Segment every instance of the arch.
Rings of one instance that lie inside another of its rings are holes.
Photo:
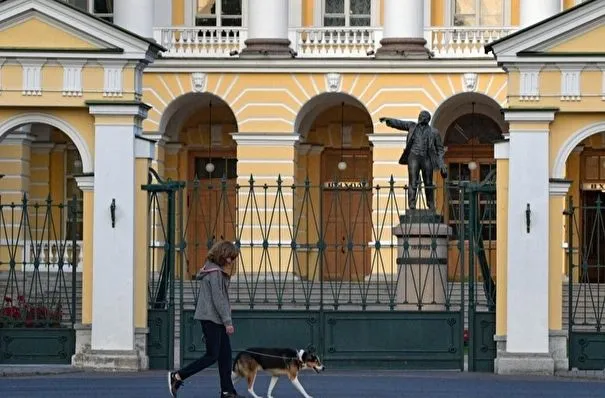
[[[575,147],[587,138],[595,134],[605,131],[605,122],[598,122],[584,127],[578,130],[567,139],[560,148],[555,158],[552,171],[552,178],[557,179],[564,179],[566,172],[566,163],[569,156]]]
[[[343,102],[347,105],[353,106],[361,110],[368,115],[371,121],[371,115],[363,103],[360,102],[357,98],[345,93],[339,92],[333,93],[321,93],[308,100],[299,110],[294,125],[294,132],[303,137],[308,133],[315,119],[324,111],[334,106],[338,106]]]
[[[82,169],[83,173],[92,173],[94,170],[93,156],[87,144],[83,138],[74,127],[65,121],[53,115],[44,113],[29,113],[15,116],[14,116],[0,123],[0,140],[4,136],[8,134],[13,130],[23,125],[37,123],[46,124],[54,127],[60,130],[70,138],[78,150],[82,161]]]
[[[437,108],[431,120],[431,125],[439,130],[443,137],[449,125],[460,117],[464,115],[472,113],[472,102],[475,102],[475,112],[491,118],[500,128],[503,133],[508,132],[508,126],[503,117],[500,111],[501,107],[494,99],[484,94],[473,92],[466,92],[454,95],[444,100]]]
[[[239,123],[235,114],[229,104],[222,98],[210,92],[199,92],[197,93],[188,93],[180,96],[175,99],[165,108],[160,121],[159,130],[160,136],[175,139],[174,132],[179,132],[184,124],[197,109],[208,107],[210,102],[217,103],[227,107],[231,112],[236,124],[236,129],[239,130]]]

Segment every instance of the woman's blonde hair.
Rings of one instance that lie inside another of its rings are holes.
[[[235,259],[239,254],[239,249],[232,243],[228,241],[219,241],[212,246],[207,255],[207,259],[224,268],[227,258],[231,258]]]

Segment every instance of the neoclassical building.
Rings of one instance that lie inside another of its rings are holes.
[[[0,331],[6,363],[69,362],[76,366],[128,369],[167,367],[200,349],[182,343],[197,332],[185,323],[189,284],[213,241],[220,238],[237,241],[243,251],[234,281],[244,342],[255,342],[253,323],[274,331],[270,341],[289,333],[299,337],[284,342],[318,346],[328,359],[345,366],[355,363],[351,347],[367,347],[368,360],[397,367],[465,368],[464,331],[470,331],[469,364],[502,373],[551,373],[571,367],[603,369],[599,356],[601,300],[599,293],[604,240],[601,203],[605,173],[605,48],[602,43],[605,0],[408,0],[0,0],[0,260],[0,285],[5,297]],[[451,232],[444,255],[445,277],[432,272],[428,284],[442,285],[443,297],[429,301],[444,317],[423,319],[418,290],[412,316],[408,312],[409,297],[401,298],[402,275],[408,246],[393,236],[406,207],[407,170],[397,163],[408,133],[385,126],[380,117],[416,120],[421,110],[428,110],[445,146],[449,177],[435,181],[439,212]],[[40,317],[53,340],[48,355],[36,359],[30,351],[40,350],[31,327]],[[476,203],[477,222],[460,188],[465,183],[493,187]],[[181,181],[174,203],[158,198],[167,181]],[[56,311],[63,304],[54,324],[66,325],[66,334],[51,334],[48,311]],[[172,236],[162,229],[168,213],[176,218]],[[381,344],[363,341],[380,328]],[[30,315],[34,305],[45,308],[43,315]],[[492,280],[498,289],[489,295],[486,280]]]

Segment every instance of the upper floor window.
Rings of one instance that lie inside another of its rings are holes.
[[[453,6],[454,10],[453,17],[453,26],[504,26],[505,22],[505,0],[453,0]]]
[[[242,0],[196,0],[195,21],[195,26],[231,26],[238,27],[242,26]]]
[[[113,23],[113,0],[66,0],[66,2],[74,6],[92,14],[98,17],[106,20]]]
[[[323,0],[323,23],[325,27],[336,26],[371,26],[372,0]]]

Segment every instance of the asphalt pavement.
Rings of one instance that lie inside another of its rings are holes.
[[[309,372],[302,373],[299,378],[308,393],[315,398],[375,397],[470,398],[474,397],[487,398],[538,398],[592,398],[605,397],[605,382],[601,380],[573,379],[557,377],[519,377],[453,372],[338,371],[327,371],[319,375]],[[148,371],[140,373],[102,373],[70,372],[47,375],[12,376],[0,377],[0,398],[58,398],[81,397],[118,398],[169,398],[165,372]],[[207,370],[190,378],[179,392],[178,398],[201,397],[219,397],[218,378],[215,370]],[[274,391],[274,398],[301,397],[287,379],[281,378]],[[258,395],[265,396],[270,377],[258,376],[255,389]],[[248,397],[245,382],[241,381],[235,386],[241,394]]]

